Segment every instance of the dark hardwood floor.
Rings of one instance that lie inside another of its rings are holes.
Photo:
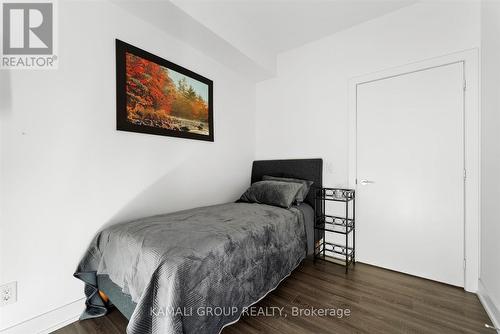
[[[256,305],[264,307],[284,307],[283,316],[244,316],[236,323],[225,328],[222,334],[285,333],[289,334],[316,333],[384,333],[430,333],[434,334],[457,333],[496,333],[485,328],[484,324],[490,322],[476,295],[459,288],[359,263],[346,275],[343,267],[321,261],[315,263],[311,260],[306,260],[295,270],[291,276],[283,281],[278,288]],[[118,311],[114,310],[105,317],[73,323],[55,332],[57,334],[112,334],[125,333],[127,321]],[[350,316],[341,318],[329,316],[293,316],[292,311],[293,307],[304,309],[317,308],[345,308],[350,310]]]

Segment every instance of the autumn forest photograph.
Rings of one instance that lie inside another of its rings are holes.
[[[168,67],[130,52],[125,52],[125,72],[125,102],[126,116],[125,121],[134,128],[145,129],[149,131],[159,131],[166,130],[165,135],[192,138],[197,139],[195,135],[209,136],[211,130],[209,105],[210,93],[208,84],[180,72],[184,69],[174,64]],[[175,66],[178,71],[171,68]]]

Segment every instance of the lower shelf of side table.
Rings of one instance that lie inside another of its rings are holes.
[[[326,261],[331,262],[345,266],[355,263],[355,252],[353,248],[349,247],[346,248],[345,246],[329,242],[325,242],[325,248],[323,248],[323,243],[320,243],[316,246],[314,254],[315,259],[325,260]]]

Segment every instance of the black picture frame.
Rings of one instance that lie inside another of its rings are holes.
[[[213,108],[213,81],[203,76],[181,66],[134,46],[120,40],[116,39],[116,108],[116,129],[120,131],[125,131],[149,134],[174,137],[207,141],[214,142]],[[134,55],[172,70],[205,84],[208,86],[208,135],[179,130],[175,130],[152,126],[142,125],[138,125],[128,121],[127,114],[127,94],[126,87],[127,83],[126,64],[126,53]]]

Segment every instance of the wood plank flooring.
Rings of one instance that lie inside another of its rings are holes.
[[[281,317],[277,311],[275,316],[244,316],[237,323],[224,328],[223,334],[285,333],[290,334],[319,333],[368,333],[372,334],[403,333],[475,333],[488,333],[495,334],[495,332],[484,327],[485,323],[491,324],[476,295],[455,287],[359,263],[346,275],[343,267],[321,261],[315,263],[308,259],[303,262],[279,287],[255,306],[285,308]],[[114,310],[105,317],[73,323],[53,333],[55,334],[114,334],[125,333],[127,321],[118,311]],[[293,309],[321,309],[342,308],[349,309],[351,314],[342,318],[331,316],[293,316]]]

